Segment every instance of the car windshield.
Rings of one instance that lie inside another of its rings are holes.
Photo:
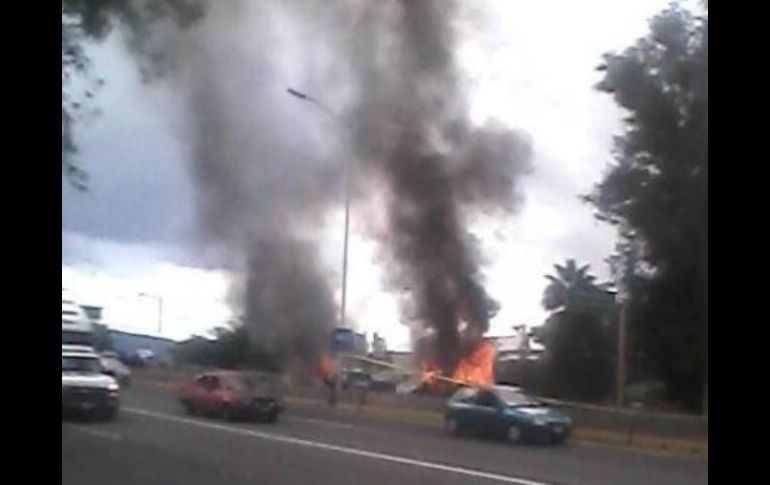
[[[95,373],[99,373],[102,371],[102,367],[98,359],[94,357],[86,357],[62,356],[62,372],[74,372]]]
[[[125,367],[119,359],[112,357],[103,357],[101,360],[103,366],[108,367],[119,369],[123,369]]]
[[[274,383],[273,381],[265,376],[250,374],[239,374],[228,379],[228,383],[236,390],[241,391],[247,391],[266,390],[273,389]]]
[[[542,406],[544,404],[529,396],[528,396],[517,389],[507,388],[498,388],[494,391],[506,405],[514,407],[527,406]]]

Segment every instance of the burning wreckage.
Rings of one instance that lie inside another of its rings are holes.
[[[349,356],[349,360],[359,363],[366,363],[381,367],[393,369],[403,375],[412,376],[396,388],[398,393],[408,393],[448,394],[462,386],[489,387],[495,384],[494,366],[497,352],[494,344],[489,339],[477,338],[466,343],[461,354],[453,368],[447,373],[437,364],[435,340],[432,336],[426,336],[417,342],[414,362],[412,368],[401,368],[389,362],[362,356]],[[330,388],[334,387],[338,376],[336,363],[330,354],[324,353],[319,355],[316,368],[319,379]]]
[[[494,371],[494,366],[496,351],[494,344],[485,338],[469,343],[454,367],[449,373],[444,373],[435,360],[430,357],[430,340],[422,342],[427,348],[427,352],[421,360],[420,367],[420,384],[417,389],[432,391],[446,392],[452,390],[458,386],[472,386],[487,387],[495,384]]]

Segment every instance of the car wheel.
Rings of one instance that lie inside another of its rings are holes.
[[[193,405],[190,401],[185,399],[186,400],[181,400],[181,403],[184,409],[186,414],[190,415],[194,415],[195,414]]]
[[[103,421],[110,421],[114,420],[117,416],[118,412],[118,408],[103,408],[99,413],[99,419]]]
[[[446,423],[446,428],[449,434],[456,436],[461,436],[461,426],[455,417],[450,417],[446,419],[445,425]]]
[[[228,421],[235,421],[235,417],[236,417],[234,412],[230,405],[223,405],[220,410],[219,414],[223,420]]]
[[[263,417],[263,421],[267,423],[273,423],[277,422],[278,418],[278,412],[271,412],[269,413]]]
[[[520,442],[522,433],[520,428],[518,426],[512,425],[508,428],[507,435],[507,439],[509,442],[516,443]]]
[[[564,445],[566,441],[566,440],[565,436],[554,435],[551,439],[551,444],[555,446]]]

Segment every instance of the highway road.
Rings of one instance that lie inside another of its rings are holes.
[[[233,423],[187,416],[171,397],[136,389],[123,392],[123,408],[117,420],[109,423],[62,421],[62,485],[177,485],[303,484],[312,485],[377,484],[422,485],[443,484],[592,485],[700,485],[708,483],[708,461],[706,457],[684,456],[573,443],[560,447],[517,445],[493,441],[451,437],[437,429],[332,415],[327,410],[287,412],[277,424]]]

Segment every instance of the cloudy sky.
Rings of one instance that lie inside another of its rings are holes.
[[[514,324],[539,325],[545,316],[539,301],[552,265],[570,256],[590,266],[601,280],[609,277],[604,259],[614,248],[614,231],[592,219],[591,209],[577,199],[599,179],[608,162],[612,136],[620,132],[620,114],[609,97],[592,89],[599,78],[595,68],[604,52],[621,50],[646,32],[646,20],[668,4],[661,0],[512,1],[486,1],[485,30],[460,44],[458,54],[470,82],[471,116],[477,124],[492,118],[529,133],[534,147],[533,172],[522,185],[525,199],[521,212],[507,220],[482,220],[475,225],[490,263],[485,268],[488,292],[503,305],[489,333],[506,335]],[[140,83],[134,64],[116,35],[92,49],[94,67],[107,81],[96,102],[103,114],[81,126],[78,132],[82,162],[91,175],[90,191],[81,194],[62,182],[62,284],[84,303],[104,304],[107,323],[121,329],[158,333],[158,297],[163,298],[162,334],[176,339],[203,332],[228,320],[227,290],[228,274],[209,268],[196,247],[194,195],[178,130],[179,108],[173,87],[162,83],[149,86]],[[362,235],[363,211],[353,208],[350,250],[349,311],[361,330],[384,334],[391,347],[408,348],[408,329],[399,323],[397,303],[381,287],[382,270],[375,261],[375,243]],[[323,254],[331,269],[341,260],[342,232],[340,210],[322,232]],[[336,270],[330,270],[330,278],[339,279]]]

